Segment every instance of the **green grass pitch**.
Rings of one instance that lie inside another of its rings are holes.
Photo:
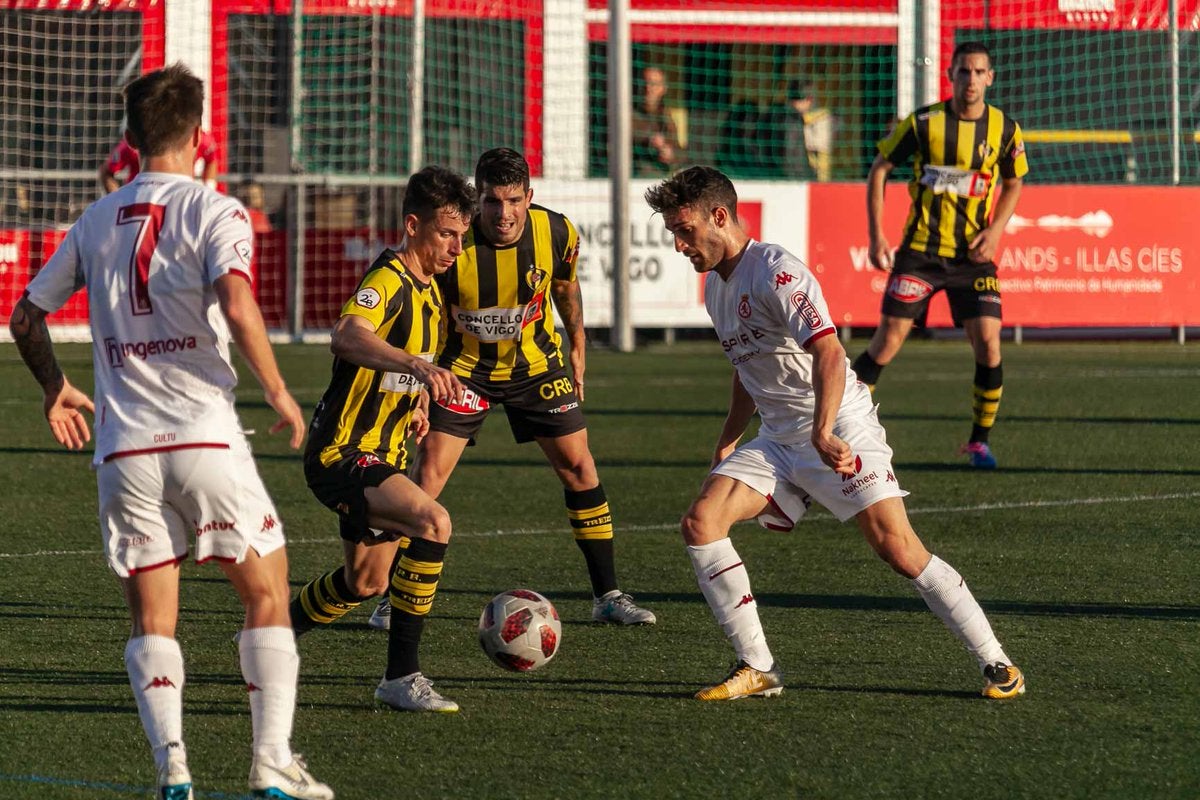
[[[593,627],[585,569],[566,525],[561,489],[534,446],[514,446],[501,413],[493,416],[443,496],[456,530],[423,645],[423,670],[464,710],[448,717],[376,711],[371,696],[385,664],[386,637],[365,627],[368,608],[301,640],[301,684],[294,745],[342,798],[1194,798],[1200,796],[1200,522],[1200,368],[1195,347],[1161,343],[1028,344],[1005,347],[1005,394],[993,442],[1001,468],[992,474],[969,472],[955,452],[969,431],[971,358],[964,343],[913,341],[885,373],[876,394],[915,526],[928,546],[962,571],[1005,646],[1027,674],[1029,694],[1008,704],[983,701],[975,664],[906,583],[872,555],[855,528],[816,510],[791,534],[736,527],[770,642],[788,676],[781,698],[702,706],[690,694],[722,676],[733,656],[697,590],[676,526],[703,477],[727,401],[730,369],[714,341],[650,347],[634,355],[590,352],[587,388],[590,439],[615,515],[620,583],[660,616],[656,628]],[[0,346],[0,728],[0,798],[32,799],[148,797],[154,774],[121,661],[128,624],[117,586],[100,555],[94,480],[85,455],[62,452],[44,426],[37,389],[10,344]],[[186,659],[185,730],[198,798],[241,798],[249,761],[249,716],[232,640],[240,608],[216,568],[184,566],[180,639]],[[340,562],[334,519],[305,489],[298,456],[265,432],[272,419],[248,375],[238,396],[264,476],[287,527],[293,587]],[[532,587],[554,600],[565,622],[562,650],[546,669],[522,677],[490,665],[474,640],[478,612],[493,593],[515,587]],[[286,346],[277,351],[298,400],[311,410],[328,380],[330,357],[323,346]],[[60,345],[61,360],[76,383],[90,388],[90,349]]]

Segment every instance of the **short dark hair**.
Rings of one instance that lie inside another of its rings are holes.
[[[142,157],[162,155],[180,146],[202,122],[204,97],[204,83],[180,62],[151,72],[132,81],[124,89],[126,124],[135,145]]]
[[[406,217],[412,214],[424,221],[434,218],[441,209],[448,209],[468,219],[474,214],[476,203],[476,191],[464,176],[452,170],[438,166],[427,166],[411,176],[406,187],[401,213]]]
[[[733,219],[737,220],[737,193],[730,179],[717,169],[706,166],[692,166],[678,172],[647,190],[644,196],[647,203],[656,212],[662,214],[676,212],[683,208],[692,208],[707,212],[719,206],[726,207]]]
[[[983,54],[988,58],[989,68],[993,62],[992,55],[988,47],[980,41],[967,41],[956,46],[953,52],[950,67],[953,68],[960,56],[975,54]]]
[[[786,99],[791,100],[798,100],[810,98],[814,95],[814,87],[809,81],[798,79],[793,79],[788,81],[786,92]]]
[[[475,169],[475,185],[477,189],[486,183],[492,186],[511,186],[520,185],[526,191],[530,185],[530,171],[528,163],[521,153],[506,147],[499,147],[488,150],[480,156]]]

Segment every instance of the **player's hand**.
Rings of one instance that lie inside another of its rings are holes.
[[[983,229],[969,244],[968,258],[975,263],[987,263],[992,261],[997,251],[1002,230],[989,225]]]
[[[846,442],[833,433],[822,433],[814,431],[812,441],[822,461],[838,474],[849,476],[855,474],[853,452]]]
[[[57,392],[44,396],[44,412],[55,439],[66,448],[79,451],[90,439],[90,430],[86,419],[81,412],[85,410],[94,415],[94,404],[88,395],[71,385],[64,375],[61,387]]]
[[[416,444],[420,444],[430,430],[429,409],[430,397],[428,391],[423,390],[418,393],[417,403],[412,412],[408,429],[408,435],[413,436]]]
[[[449,370],[421,360],[413,369],[413,372],[420,381],[426,385],[434,401],[462,403],[465,388],[457,376]]]
[[[714,451],[710,466],[710,470],[714,468],[736,450],[738,441],[737,440],[724,444],[718,444]]]
[[[869,259],[872,266],[878,270],[887,271],[891,271],[893,264],[893,253],[887,240],[886,237],[880,237],[871,241],[869,248]]]
[[[294,398],[286,388],[281,388],[264,394],[266,401],[278,414],[279,418],[269,429],[270,433],[275,434],[287,428],[291,428],[289,444],[292,449],[298,449],[303,441],[305,434],[305,420],[302,412]]]
[[[570,351],[569,358],[572,371],[572,381],[574,385],[577,397],[580,404],[584,403],[584,392],[585,355],[580,348],[574,348]]]

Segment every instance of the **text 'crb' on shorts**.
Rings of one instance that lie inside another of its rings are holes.
[[[854,455],[856,472],[853,476],[840,475],[825,464],[810,441],[785,445],[760,436],[739,447],[712,470],[713,474],[724,475],[745,484],[769,500],[768,510],[758,517],[760,524],[771,529],[790,530],[803,514],[811,499],[819,503],[844,522],[870,506],[886,498],[907,496],[907,492],[900,488],[891,463],[892,451],[887,445],[883,427],[878,422],[875,410],[855,418],[837,421],[834,432],[849,445]]]
[[[100,524],[108,565],[121,578],[186,559],[191,535],[195,535],[195,559],[199,564],[211,559],[241,564],[251,547],[262,557],[284,546],[283,525],[257,471],[249,446],[243,440],[225,447],[201,447],[119,457],[97,466]]]
[[[565,368],[559,367],[541,375],[509,381],[482,381],[459,377],[468,390],[461,404],[430,403],[430,430],[468,439],[471,445],[493,405],[503,405],[516,443],[532,442],[537,438],[559,438],[587,428],[575,387]]]
[[[983,317],[1001,318],[1001,300],[996,265],[992,262],[978,263],[965,258],[958,259],[930,255],[906,249],[899,249],[896,254],[894,265],[882,301],[882,313],[889,316],[917,320],[920,325],[924,324],[930,301],[938,291],[945,291],[954,325],[961,328],[965,320]]]
[[[339,516],[339,534],[342,539],[356,543],[372,543],[399,539],[403,534],[398,531],[383,531],[370,527],[368,521],[368,507],[364,492],[366,488],[378,487],[394,475],[404,475],[403,471],[371,452],[358,451],[326,466],[316,458],[305,459],[304,470],[308,486],[318,500]]]

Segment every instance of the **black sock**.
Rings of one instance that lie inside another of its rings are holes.
[[[389,633],[387,665],[385,678],[390,680],[420,671],[418,650],[425,620],[434,599],[448,544],[417,538],[412,540],[400,559],[391,581],[389,594],[392,610]]]
[[[294,634],[299,636],[318,626],[331,624],[358,606],[366,598],[358,596],[352,592],[345,579],[344,565],[311,581],[302,587],[290,604],[289,608]]]
[[[990,432],[995,422],[1002,394],[1003,374],[1001,365],[991,367],[976,363],[973,391],[973,423],[970,442],[987,443]]]
[[[577,544],[584,556],[595,597],[599,597],[617,588],[613,542],[613,532],[611,514],[602,483],[593,488],[579,492],[564,490],[568,519]]]

